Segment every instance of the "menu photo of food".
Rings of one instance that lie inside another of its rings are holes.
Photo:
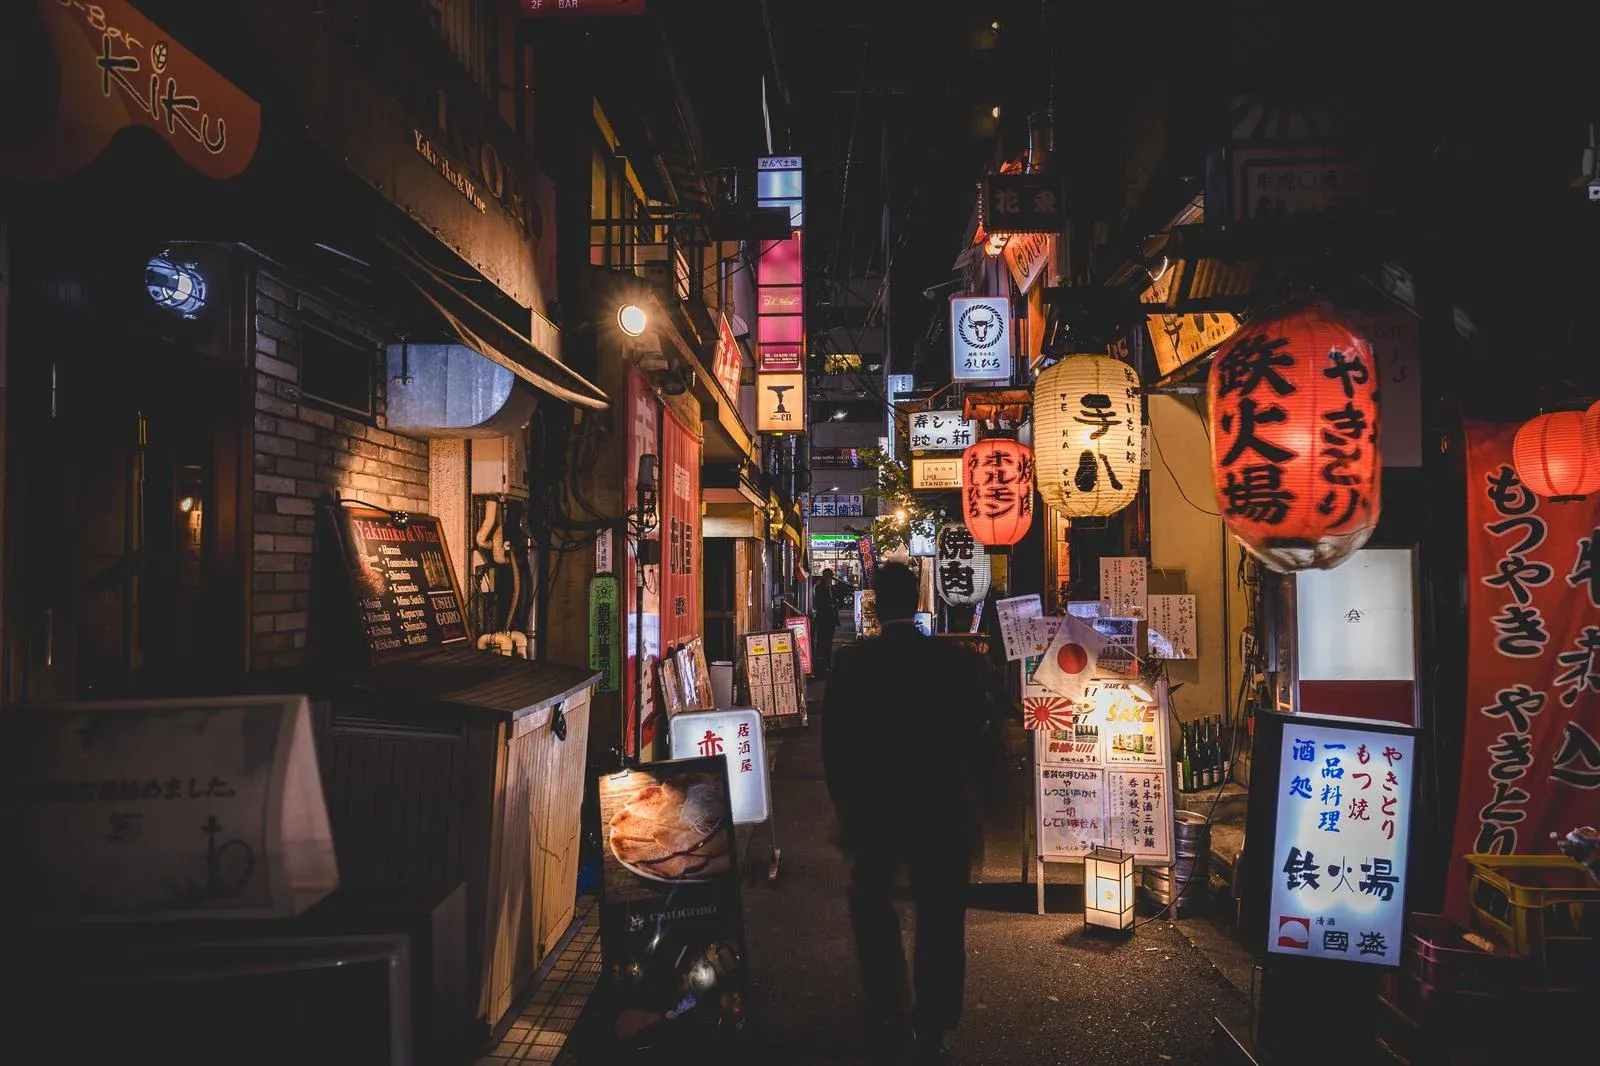
[[[600,776],[598,790],[603,851],[602,944],[613,1007],[614,1037],[625,1043],[657,1046],[680,1039],[703,1039],[706,1030],[739,1030],[745,1018],[746,972],[742,912],[725,757],[717,756],[659,762]]]

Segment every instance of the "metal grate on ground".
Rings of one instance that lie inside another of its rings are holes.
[[[499,1044],[477,1062],[477,1066],[510,1066],[521,1063],[555,1063],[579,1019],[601,975],[600,911],[595,898],[580,899],[574,921],[578,929],[564,946],[553,964],[518,1010],[516,1017]]]

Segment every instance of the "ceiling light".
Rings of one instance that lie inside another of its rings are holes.
[[[998,119],[1001,117],[1001,107],[997,105],[991,108],[991,114],[993,118]]]
[[[991,22],[991,29],[995,31],[999,31],[1001,29],[1001,25],[1000,21],[996,20],[996,21]]]
[[[637,337],[643,334],[647,325],[647,317],[643,308],[636,304],[630,303],[620,306],[617,315],[617,321],[620,329],[627,335],[631,337]]]

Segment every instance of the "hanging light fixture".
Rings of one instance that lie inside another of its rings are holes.
[[[1600,453],[1600,401],[1596,401],[1584,414],[1584,445],[1586,452],[1593,454]]]
[[[1380,515],[1379,375],[1370,346],[1326,305],[1312,304],[1250,322],[1232,336],[1209,370],[1208,391],[1215,497],[1227,527],[1246,550],[1276,572],[1335,567],[1370,538]]]
[[[994,438],[980,441],[968,447],[963,454],[962,507],[966,525],[981,544],[993,546],[1005,546],[1017,543],[1027,532],[1032,523],[1034,487],[1033,456],[1029,448],[1012,439]]]
[[[1033,392],[1033,444],[1039,471],[1039,492],[1044,502],[1069,518],[1111,515],[1123,509],[1137,497],[1143,460],[1144,403],[1136,370],[1126,362],[1105,355],[1077,354],[1067,356],[1038,375]]]
[[[990,589],[991,565],[984,547],[962,523],[949,523],[942,528],[937,536],[935,582],[940,599],[953,606],[965,606],[982,602]]]
[[[1588,412],[1558,411],[1538,415],[1522,426],[1515,435],[1512,448],[1513,464],[1518,478],[1536,495],[1558,502],[1580,499],[1600,489],[1600,450],[1595,449],[1594,408]]]

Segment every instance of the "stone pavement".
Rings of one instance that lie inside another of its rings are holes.
[[[1011,872],[1007,881],[974,884],[969,915],[966,1013],[951,1045],[953,1064],[1071,1064],[1082,1066],[1173,1063],[1194,1066],[1217,1062],[1212,1048],[1213,1016],[1244,1024],[1248,960],[1208,918],[1144,919],[1129,937],[1085,930],[1080,885],[1048,883],[1046,916],[1034,914],[1034,889]],[[773,779],[775,831],[782,853],[781,873],[773,885],[747,882],[743,896],[752,982],[751,1025],[736,1060],[776,1066],[865,1062],[859,1013],[860,995],[845,899],[846,865],[832,843],[833,821],[820,766],[819,727],[827,708],[814,704],[809,726],[785,734]],[[556,1061],[575,1066],[618,1061],[594,1036],[594,1018],[585,1016]],[[912,923],[908,912],[902,918],[908,942]]]

